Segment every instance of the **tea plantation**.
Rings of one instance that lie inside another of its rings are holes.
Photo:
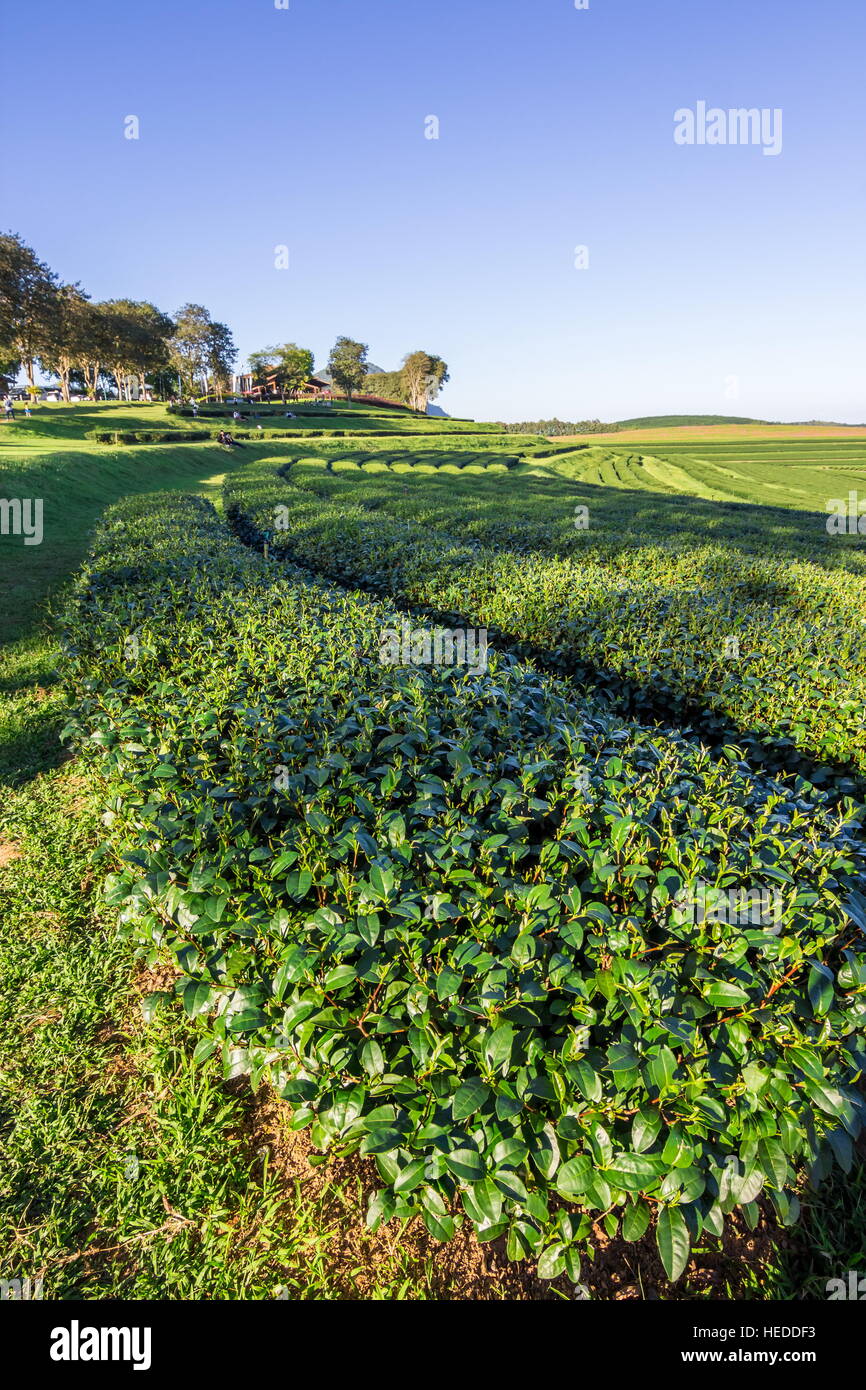
[[[62,608],[62,677],[70,702],[64,735],[102,808],[101,909],[119,928],[125,954],[160,982],[147,1008],[183,1009],[197,1066],[223,1084],[277,1097],[290,1126],[331,1162],[357,1153],[371,1177],[361,1216],[371,1234],[391,1223],[420,1222],[435,1243],[466,1234],[563,1291],[590,1284],[599,1242],[656,1249],[674,1298],[696,1253],[734,1231],[769,1229],[782,1245],[821,1207],[815,1192],[855,1184],[864,1116],[866,679],[863,540],[827,532],[827,505],[866,478],[866,451],[855,441],[666,446],[559,443],[451,421],[409,429],[359,409],[349,440],[287,420],[231,455],[209,443],[95,442],[93,418],[82,419],[65,477],[74,490],[76,447],[113,469],[197,468],[208,494],[173,477],[166,492],[135,487],[105,510]],[[430,653],[447,628],[451,658]],[[48,466],[20,455],[18,471]]]

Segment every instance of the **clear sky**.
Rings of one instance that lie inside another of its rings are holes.
[[[321,367],[337,334],[360,338],[385,369],[419,346],[446,358],[453,378],[440,400],[449,413],[486,418],[616,418],[679,411],[866,422],[866,81],[865,0],[592,0],[582,11],[570,0],[316,0],[161,0],[130,4],[44,0],[6,17],[0,109],[5,137],[0,228],[18,231],[64,279],[80,280],[94,298],[149,298],[169,312],[191,299],[231,326],[241,353],[289,339],[312,348]],[[782,109],[783,151],[768,157],[758,145],[676,145],[674,113],[702,101],[710,107]],[[124,119],[140,121],[140,139],[125,139]],[[428,116],[439,118],[439,139],[424,138]],[[274,267],[278,246],[289,248],[289,269]],[[589,268],[575,267],[575,247],[589,249]]]

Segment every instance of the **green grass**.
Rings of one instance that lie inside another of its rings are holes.
[[[43,498],[44,536],[43,544],[27,546],[19,536],[0,536],[0,641],[7,642],[31,632],[39,619],[41,606],[83,559],[94,526],[106,505],[126,495],[176,488],[217,495],[223,473],[235,466],[237,457],[216,445],[184,450],[170,446],[119,450],[84,444],[55,453],[44,441],[4,451],[0,436],[0,496]]]
[[[735,444],[715,441],[677,445],[660,443],[649,446],[654,459],[674,478],[677,492],[719,500],[754,504],[762,506],[825,513],[830,498],[847,496],[849,489],[866,491],[866,439],[831,441],[758,441]]]

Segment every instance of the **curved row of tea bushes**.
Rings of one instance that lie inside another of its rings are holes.
[[[200,429],[196,430],[118,431],[91,430],[86,432],[86,437],[99,443],[119,445],[130,445],[146,443],[192,443],[216,441],[221,431],[214,429]],[[274,439],[297,438],[297,430],[269,430],[260,434],[257,430],[236,429],[232,431],[235,440],[253,440],[260,442]],[[307,431],[308,435],[329,433],[333,437],[343,432]]]
[[[443,452],[475,452],[487,454],[521,455],[540,457],[539,440],[530,436],[511,436],[477,432],[469,429],[439,434],[429,430],[426,434],[402,435],[396,433],[355,435],[347,447],[353,456],[377,455],[388,456],[399,449],[402,457],[418,462]],[[333,454],[333,445],[318,445],[323,463],[330,453],[335,457],[344,457],[343,451]],[[298,441],[301,446],[310,433],[306,432]]]
[[[376,482],[370,482],[368,505],[342,505],[337,489],[311,484],[297,490],[268,464],[242,470],[228,481],[229,505],[301,562],[339,581],[379,590],[440,611],[459,612],[554,654],[564,669],[593,668],[599,688],[639,710],[665,708],[673,720],[698,719],[703,730],[725,734],[733,725],[747,742],[782,754],[866,770],[866,626],[863,616],[863,579],[857,574],[795,560],[742,556],[708,546],[680,554],[671,549],[618,550],[612,557],[519,554],[487,547],[453,523],[450,531],[388,515],[376,506]]]
[[[620,471],[630,467],[634,484],[636,463],[644,467],[651,461],[642,456],[613,455],[597,447],[584,447],[579,454],[559,457],[552,463],[538,462],[538,454],[520,450],[529,467],[502,480],[480,479],[470,485],[414,480],[410,489],[389,488],[380,478],[373,489],[363,473],[341,480],[342,501],[363,506],[374,505],[402,520],[459,533],[490,548],[524,554],[592,558],[615,567],[626,577],[656,563],[656,551],[669,563],[679,558],[692,566],[705,553],[707,569],[695,568],[693,577],[704,584],[748,585],[751,592],[761,589],[761,573],[767,576],[763,591],[780,593],[786,589],[785,564],[795,559],[837,574],[840,570],[866,580],[866,550],[855,538],[828,535],[826,513],[735,500],[720,501],[685,493],[671,486],[663,489],[656,478],[639,486],[589,486],[586,477],[615,456]],[[576,508],[580,504],[587,505],[587,529],[576,526]],[[846,491],[837,472],[833,482],[823,479],[824,491]],[[333,446],[320,446],[320,470]],[[292,483],[304,487],[304,479],[293,472]],[[760,477],[754,483],[760,493]]]
[[[382,629],[400,621],[383,603],[345,592],[263,559],[233,539],[206,502],[152,495],[111,509],[77,585],[68,620],[65,661],[78,706],[74,726],[107,780],[106,820],[119,861],[106,889],[126,932],[151,962],[169,951],[182,972],[176,990],[203,1030],[198,1056],[220,1052],[226,1075],[272,1080],[319,1149],[370,1155],[382,1179],[368,1221],[419,1214],[439,1240],[466,1217],[484,1241],[505,1234],[511,1257],[537,1256],[542,1275],[577,1277],[594,1217],[634,1241],[653,1223],[668,1274],[676,1279],[701,1233],[716,1234],[737,1205],[755,1222],[762,1189],[785,1222],[797,1218],[796,1179],[802,1165],[849,1164],[865,1108],[859,1092],[866,985],[861,912],[861,810],[842,816],[778,783],[744,778],[735,766],[685,742],[627,724],[596,707],[576,711],[557,681],[493,653],[486,671],[389,666],[379,660]],[[782,898],[777,931],[695,918],[681,896],[701,882],[726,892],[771,885]]]

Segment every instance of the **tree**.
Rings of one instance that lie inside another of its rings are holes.
[[[140,394],[144,394],[146,373],[157,371],[169,363],[169,342],[175,328],[174,322],[151,303],[126,300],[104,302],[100,307],[103,313],[108,340],[108,358],[117,388],[118,399],[130,398],[129,377],[138,377]]]
[[[57,305],[58,281],[56,276],[16,234],[0,235],[0,357],[25,367],[30,385],[34,386],[34,365],[48,342],[51,324]]]
[[[409,405],[402,371],[395,372],[368,373],[365,379],[364,385],[366,393],[402,404]]]
[[[0,348],[0,377],[8,380],[11,385],[19,370],[19,360],[12,356],[4,357]]]
[[[237,351],[231,331],[223,322],[211,321],[206,333],[205,365],[206,371],[206,387],[210,378],[218,398],[222,400],[224,391],[229,383],[233,365],[237,357]]]
[[[175,316],[174,334],[169,345],[169,361],[181,380],[183,390],[194,395],[196,382],[200,383],[203,394],[207,394],[212,378],[217,394],[221,396],[237,355],[236,349],[230,329],[223,323],[213,320],[205,306],[189,303],[178,310]]]
[[[170,344],[170,361],[180,378],[183,390],[189,394],[194,394],[196,379],[202,381],[206,390],[209,346],[209,329],[212,321],[208,312],[203,306],[189,303],[180,308],[175,315],[175,332]]]
[[[312,373],[314,365],[314,356],[311,350],[300,348],[295,342],[267,347],[251,354],[248,359],[249,369],[258,384],[264,385],[268,378],[275,378],[280,388],[282,398],[285,402],[286,393],[296,391],[305,385]]]
[[[96,399],[100,378],[105,376],[107,364],[113,356],[116,327],[114,316],[109,306],[99,303],[93,304],[85,300],[75,308],[80,318],[80,338],[76,353],[75,368],[81,372],[87,396],[91,399]]]
[[[426,413],[428,403],[436,398],[442,387],[449,379],[447,364],[439,357],[420,350],[407,355],[404,359],[401,373],[406,399],[413,409]]]
[[[70,398],[70,380],[75,368],[86,360],[90,345],[93,310],[88,297],[77,283],[60,286],[57,293],[55,312],[47,329],[47,336],[40,353],[40,364],[45,371],[56,375],[60,382],[62,398],[68,402]]]
[[[275,347],[266,347],[249,355],[248,366],[254,382],[258,385],[264,386],[268,378],[275,374],[277,358],[279,349]]]
[[[147,375],[157,374],[169,365],[169,343],[175,329],[174,321],[149,301],[131,303],[129,311],[129,318],[135,330],[132,344],[131,363],[139,379],[139,394],[144,395]]]
[[[427,380],[427,392],[425,405],[435,400],[444,386],[450,379],[450,374],[446,362],[440,357],[436,355],[430,355],[430,368]]]
[[[314,355],[311,350],[302,348],[293,342],[282,345],[279,351],[278,370],[283,391],[295,392],[301,389],[308,381],[314,369]]]
[[[107,361],[114,379],[118,400],[126,399],[125,380],[129,363],[131,326],[123,310],[122,301],[106,301],[100,306],[104,317],[104,340],[107,345]]]
[[[353,392],[365,383],[367,372],[368,346],[345,337],[339,337],[331,352],[328,364],[328,370],[337,388],[345,392],[347,398],[351,400]]]

